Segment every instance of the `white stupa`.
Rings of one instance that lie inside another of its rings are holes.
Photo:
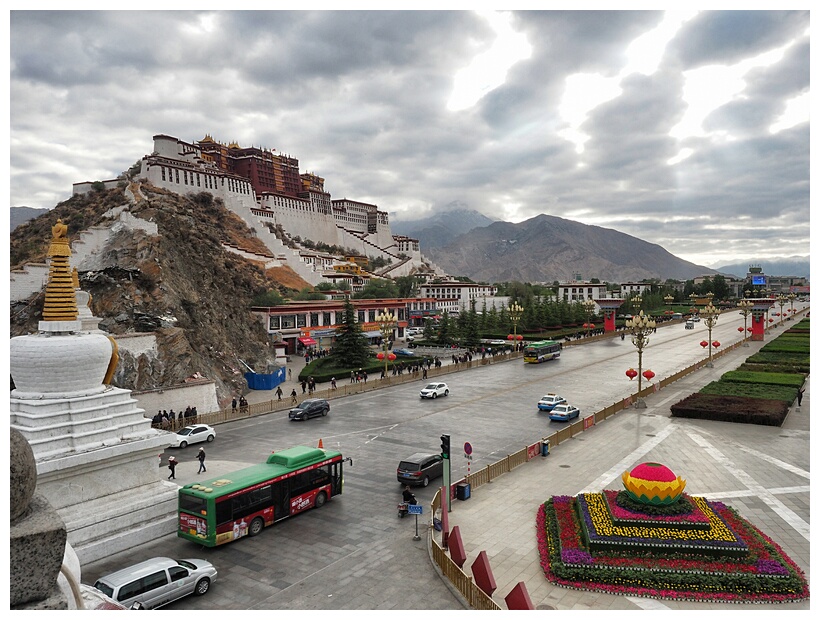
[[[67,227],[59,220],[53,228],[49,254],[51,259],[43,316],[38,333],[10,339],[10,369],[15,388],[11,393],[11,425],[28,440],[37,462],[38,492],[45,496],[67,524],[68,541],[83,564],[144,543],[175,531],[178,486],[165,480],[157,456],[170,444],[168,432],[153,429],[129,391],[108,385],[117,364],[117,348],[114,339],[101,332],[88,306],[90,295],[79,290],[69,267],[70,249],[66,235]],[[84,303],[78,310],[77,297]]]

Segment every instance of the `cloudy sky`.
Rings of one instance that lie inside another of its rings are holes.
[[[162,133],[193,142],[209,134],[219,141],[272,149],[299,158],[301,171],[321,175],[331,196],[375,203],[395,221],[428,216],[456,202],[495,218],[517,223],[542,213],[614,229],[656,243],[682,258],[710,267],[742,260],[809,254],[809,11],[658,12],[654,11],[307,11],[303,12],[33,11],[10,11],[10,205],[49,208],[70,196],[72,182],[113,178],[153,149],[152,135]]]

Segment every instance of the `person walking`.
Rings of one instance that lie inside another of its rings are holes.
[[[170,471],[170,473],[168,477],[169,481],[171,479],[175,479],[175,468],[177,464],[175,457],[171,456],[170,455],[168,462],[168,467]]]
[[[281,401],[283,392],[281,388],[281,386],[277,386],[276,394],[277,396],[278,401]]]
[[[295,388],[293,388],[291,394],[291,404],[296,405],[298,402],[297,393]]]
[[[797,406],[800,407],[802,403],[803,396],[805,389],[806,388],[802,386],[798,389],[797,396]]]
[[[233,414],[236,414],[237,406],[237,399],[234,397],[231,404]]]
[[[205,465],[205,460],[206,456],[204,448],[200,447],[197,457],[199,461],[199,469],[198,474],[207,471]]]
[[[331,378],[331,388],[332,390],[336,390],[337,389],[337,385],[335,376]]]

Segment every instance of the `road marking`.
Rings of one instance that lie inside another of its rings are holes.
[[[674,423],[670,423],[666,428],[661,431],[654,437],[645,442],[631,453],[625,457],[609,470],[593,482],[585,489],[578,493],[591,493],[598,492],[614,480],[621,477],[624,471],[632,468],[636,462],[662,442],[670,435],[678,429],[678,425]]]
[[[737,466],[719,450],[715,447],[704,437],[690,429],[685,429],[686,434],[717,462],[727,469],[726,470],[764,502],[799,534],[807,540],[810,540],[810,526],[802,518],[789,508],[772,493],[761,485],[742,469]]]

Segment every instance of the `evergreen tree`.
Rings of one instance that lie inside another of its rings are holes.
[[[427,318],[425,321],[423,331],[423,339],[430,341],[436,338],[436,330],[433,319]]]
[[[467,314],[467,320],[466,331],[463,336],[464,345],[468,347],[475,347],[480,344],[479,317],[475,308],[476,302],[474,299],[470,301],[471,305],[470,310]]]
[[[452,338],[452,325],[448,313],[446,312],[442,314],[438,330],[438,334],[436,338],[436,343],[443,345],[447,345],[451,344]]]
[[[356,320],[356,312],[350,300],[346,298],[344,307],[342,321],[336,331],[336,342],[331,354],[336,358],[338,366],[356,368],[363,366],[368,360],[370,352],[367,341],[362,332],[361,326]]]

